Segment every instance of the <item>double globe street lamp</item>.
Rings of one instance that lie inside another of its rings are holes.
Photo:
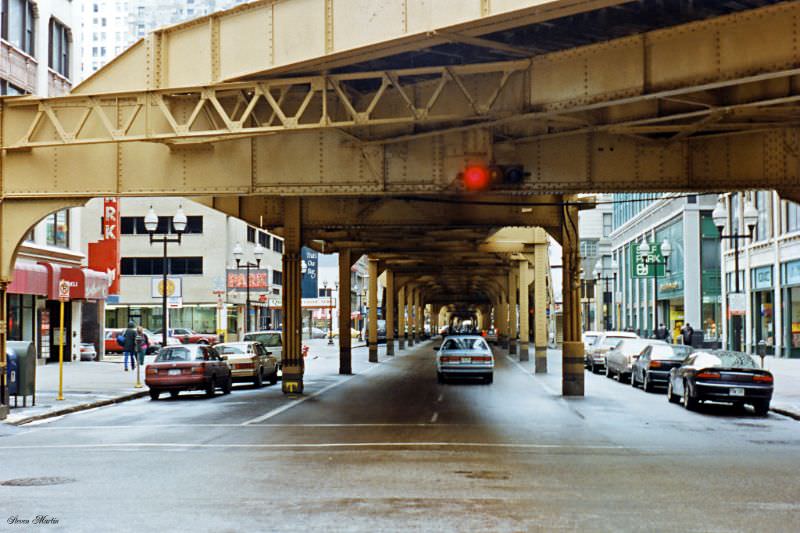
[[[741,332],[742,328],[741,315],[745,308],[744,297],[740,291],[739,272],[739,248],[738,244],[740,239],[752,239],[755,227],[758,222],[759,212],[749,200],[744,204],[743,219],[745,226],[748,230],[746,234],[738,234],[738,228],[731,228],[731,233],[723,234],[728,222],[728,212],[724,199],[720,198],[712,214],[713,222],[718,229],[720,239],[732,240],[734,245],[734,291],[737,301],[737,314],[732,316],[734,334],[732,347],[734,351],[741,351]],[[730,311],[731,294],[728,292],[728,308]]]
[[[246,271],[246,308],[245,331],[251,331],[250,322],[250,309],[251,305],[250,294],[250,268],[260,268],[260,263],[264,253],[264,249],[258,242],[252,251],[255,258],[255,263],[248,261],[244,264]],[[242,265],[243,251],[241,243],[237,242],[233,249],[233,254],[238,271]]]
[[[144,223],[145,229],[149,235],[149,240],[150,244],[157,243],[163,243],[162,272],[162,285],[161,289],[162,301],[162,346],[167,347],[168,330],[167,307],[168,283],[168,265],[167,244],[172,243],[180,244],[182,241],[182,235],[186,229],[187,223],[187,217],[179,204],[178,210],[171,220],[172,229],[176,235],[175,237],[169,237],[170,231],[169,225],[171,221],[167,218],[163,227],[159,229],[159,218],[151,205],[144,219]],[[155,237],[154,235],[158,229],[163,237]]]
[[[616,260],[612,258],[610,268],[613,272],[612,276],[607,276],[603,275],[605,270],[601,259],[597,261],[593,272],[598,284],[602,281],[604,282],[604,288],[602,306],[603,304],[603,315],[604,329],[607,331],[611,329],[610,318],[607,312],[607,305],[611,303],[609,298],[605,296],[610,293],[609,288],[609,282],[613,281],[612,290],[616,284],[618,264]]]

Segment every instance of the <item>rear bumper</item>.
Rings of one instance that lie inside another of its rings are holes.
[[[256,369],[232,369],[231,371],[232,379],[237,380],[253,380],[256,376]]]
[[[650,382],[656,384],[668,384],[670,375],[669,371],[648,370],[647,373]]]
[[[180,390],[203,389],[207,386],[208,380],[207,376],[199,376],[187,375],[185,376],[145,377],[145,383],[150,389],[165,390]]]
[[[462,366],[454,365],[442,365],[436,369],[443,374],[454,375],[485,374],[492,373],[494,368],[493,365],[466,365]]]
[[[771,385],[765,386],[759,385],[732,383],[720,383],[696,382],[694,388],[695,397],[700,400],[727,402],[770,401],[772,396],[773,388]],[[744,396],[731,395],[731,389],[739,388],[744,390]]]

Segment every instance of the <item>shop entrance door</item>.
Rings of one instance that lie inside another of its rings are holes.
[[[52,300],[47,300],[46,307],[49,313],[50,331],[50,345],[49,356],[47,360],[48,363],[58,363],[59,359],[59,338],[60,302]],[[64,307],[64,325],[63,329],[64,341],[63,356],[65,363],[72,360],[70,336],[72,319],[71,314],[71,306],[70,302],[65,302]]]

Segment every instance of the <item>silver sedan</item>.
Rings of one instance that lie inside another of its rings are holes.
[[[483,378],[486,383],[492,383],[493,379],[494,359],[493,354],[489,346],[481,336],[473,335],[447,336],[441,346],[436,348],[437,352],[436,362],[437,376],[439,383],[443,383],[448,377],[476,377]]]
[[[633,364],[646,347],[657,345],[665,345],[665,341],[650,339],[624,339],[606,354],[606,363],[605,372],[606,376],[610,378],[614,376],[621,382],[627,382],[631,376]]]

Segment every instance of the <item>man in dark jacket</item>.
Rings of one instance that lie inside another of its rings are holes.
[[[690,324],[687,322],[685,326],[683,327],[681,331],[683,344],[687,346],[691,344],[694,331]]]
[[[656,339],[660,340],[667,341],[668,339],[669,334],[667,329],[663,323],[661,323],[657,329],[655,333],[655,335]]]
[[[124,370],[128,372],[128,361],[130,358],[131,370],[135,369],[135,359],[136,345],[135,341],[136,337],[136,324],[131,320],[128,325],[128,327],[123,334],[124,340],[122,348],[123,348]]]

